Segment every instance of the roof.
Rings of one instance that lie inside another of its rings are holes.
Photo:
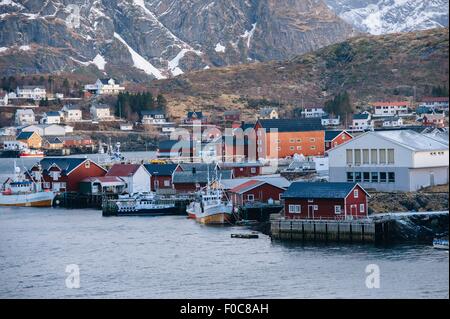
[[[45,171],[49,169],[52,165],[56,165],[66,174],[68,174],[85,161],[88,159],[84,158],[77,158],[65,157],[61,157],[59,158],[46,158],[42,159],[39,163],[41,166],[43,171]],[[92,159],[91,162],[93,162]]]
[[[176,164],[144,164],[144,166],[151,175],[156,176],[169,176],[173,174],[178,165]]]
[[[34,131],[32,132],[20,132],[16,138],[18,140],[26,140],[30,138],[35,132]]]
[[[448,149],[448,146],[428,136],[416,132],[411,130],[394,130],[390,131],[381,131],[369,132],[365,134],[374,134],[388,140],[407,148],[416,151],[424,151],[443,150]],[[364,136],[364,134],[360,136]]]
[[[31,109],[19,109],[15,112],[17,113],[22,114],[34,114],[34,111]]]
[[[120,176],[118,177],[125,176],[133,176],[138,170],[141,166],[140,164],[114,164],[109,170],[106,175],[107,176]]]
[[[325,131],[325,141],[331,141],[344,132],[350,135],[349,133],[344,130],[329,130]]]
[[[63,139],[59,137],[50,137],[46,138],[46,141],[51,144],[59,143],[63,143]]]
[[[423,97],[421,100],[421,102],[449,102],[449,97]]]
[[[47,115],[45,116],[55,116],[60,117],[60,113],[56,111],[52,111],[44,113]]]
[[[315,198],[332,199],[342,199],[346,197],[352,190],[358,184],[352,183],[339,183],[317,182],[295,182],[283,193],[282,198],[296,198],[311,199]]]
[[[41,85],[24,85],[26,86],[18,87],[19,91],[21,88],[22,90],[25,89],[37,89],[35,88],[41,89],[45,89],[45,87]]]
[[[193,145],[192,141],[187,141],[169,140],[165,140],[163,141],[159,141],[158,145],[158,149],[161,150],[169,150],[173,148],[177,143],[181,143],[177,146],[178,149],[176,150],[179,150],[179,148],[191,148]]]
[[[224,168],[231,168],[248,167],[261,167],[264,165],[260,162],[223,162],[219,164],[219,167]]]
[[[196,172],[203,171],[207,172],[209,169],[210,174],[213,174],[217,166],[217,164],[211,163],[180,163],[179,166],[182,171],[191,171],[195,168]]]
[[[191,171],[186,171],[178,172],[180,171],[175,171],[173,175],[173,184],[186,183],[204,183],[204,184],[208,182],[208,172],[206,171],[196,171],[198,172],[194,173]],[[221,170],[219,174],[223,179],[228,179],[232,178],[232,171],[230,170]],[[209,180],[212,181],[214,176],[210,171],[209,176]]]
[[[108,85],[108,81],[112,79],[117,84],[119,83],[116,79],[112,78],[103,78],[98,80],[102,81],[101,82],[101,83],[106,85],[107,83]]]
[[[266,184],[282,189],[285,189],[279,186],[275,185],[274,185],[267,181],[261,180],[257,180],[253,179],[248,181],[247,181],[231,189],[230,192],[240,194],[242,194],[255,188],[263,185]]]
[[[200,110],[200,112],[193,111],[189,111],[187,115],[188,118],[192,118],[195,113],[198,119],[199,117],[200,119],[203,118],[203,114]]]
[[[104,176],[100,177],[88,177],[82,180],[81,182],[95,183],[99,183],[103,186],[116,186],[125,185],[126,183],[120,178],[116,176]]]
[[[224,112],[224,115],[240,115],[240,111],[238,110],[228,110]]]
[[[325,130],[321,123],[321,118],[304,118],[302,119],[263,119],[258,121],[263,128],[270,129],[276,129],[280,132],[288,132],[309,131],[316,131]]]
[[[152,115],[150,116],[159,115],[165,115],[165,112],[162,110],[142,110],[141,113],[141,115]]]
[[[95,107],[97,109],[108,109],[111,107],[108,105],[102,104],[98,104],[96,105],[92,105],[92,107]]]
[[[81,107],[78,105],[66,104],[68,105],[65,105],[62,107],[68,110],[81,110]]]
[[[290,186],[291,182],[290,182],[284,177],[283,177],[279,174],[275,174],[273,175],[266,175],[256,176],[249,178],[224,179],[221,180],[221,184],[224,189],[229,190],[248,181],[253,180],[257,180],[264,181],[270,183],[270,184],[280,188],[287,188]]]
[[[273,110],[277,111],[277,108],[273,107],[265,107],[261,109],[260,110],[260,115],[264,116],[269,115]]]
[[[390,101],[388,102],[374,102],[370,104],[373,106],[380,106],[378,107],[387,106],[409,106],[410,104],[410,102],[406,101]]]
[[[362,113],[358,114],[354,114],[353,117],[354,120],[362,120],[369,119],[369,114],[367,113]]]

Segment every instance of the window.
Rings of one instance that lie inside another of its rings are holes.
[[[360,149],[356,149],[354,150],[355,156],[355,165],[360,165],[361,163],[361,151]]]
[[[254,195],[252,194],[248,194],[247,196],[247,200],[252,202],[253,200],[254,202]]]
[[[277,144],[280,144],[281,142],[278,138],[276,141]]]
[[[290,139],[290,143],[295,143],[295,139]]]
[[[389,149],[387,150],[388,152],[388,164],[394,164],[394,149]]]
[[[297,214],[301,213],[301,206],[299,205],[289,205],[289,213],[292,213]]]
[[[354,182],[354,173],[352,172],[347,172],[347,182]]]
[[[296,148],[294,146],[290,146],[290,150],[292,151]]]
[[[363,164],[369,164],[369,150],[367,149],[363,149]]]
[[[387,175],[386,172],[380,172],[380,181],[381,183],[385,183],[387,179]]]
[[[395,172],[388,172],[388,182],[391,183],[395,183]]]
[[[311,150],[315,150],[316,149],[316,145],[315,147],[314,145],[310,147]]]
[[[297,146],[297,150],[302,150],[302,146]]]
[[[365,211],[365,205],[364,204],[360,204],[360,213],[364,213]]]
[[[363,172],[363,181],[366,182],[370,182],[370,173],[368,172]]]
[[[346,161],[347,165],[351,165],[353,162],[353,150],[351,149],[347,149],[346,152]]]
[[[354,198],[358,198],[359,196],[359,190],[357,189],[355,189],[354,192],[353,196],[354,194]]]
[[[297,139],[297,143],[301,143],[303,141],[301,139]]]
[[[256,168],[254,167],[251,168],[251,173],[254,173],[252,174],[256,173]]]
[[[170,180],[164,180],[164,186],[166,187],[170,187]]]
[[[361,174],[362,176],[361,172],[355,172],[355,182],[361,182],[361,176],[362,178]]]
[[[377,149],[371,149],[371,164],[378,164],[378,153]]]
[[[310,142],[315,142],[317,140],[314,138],[310,138],[310,140],[309,138]]]
[[[374,183],[378,183],[378,172],[371,172],[371,182]]]
[[[386,150],[384,149],[380,149],[379,152],[379,163],[382,164],[386,164]]]
[[[340,205],[336,205],[334,206],[335,214],[341,214],[341,206]]]

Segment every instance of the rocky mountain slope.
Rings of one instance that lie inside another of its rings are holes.
[[[282,62],[270,62],[220,68],[194,72],[172,79],[152,82],[151,86],[156,91],[162,92],[168,98],[172,112],[181,117],[187,109],[196,109],[211,113],[225,109],[241,109],[245,117],[254,118],[258,107],[263,103],[281,104],[285,110],[295,107],[311,105],[321,105],[337,93],[347,90],[356,106],[363,105],[369,101],[379,99],[402,99],[408,96],[428,94],[432,86],[444,85],[448,86],[449,67],[448,56],[449,37],[448,28],[443,28],[424,31],[377,36],[361,36]]]
[[[440,27],[448,27],[449,15],[449,0],[348,0],[325,0],[328,6],[346,21],[352,24],[359,30],[377,35],[387,33],[423,30]]]
[[[346,39],[355,33],[351,26],[335,15],[322,0],[234,0],[222,1],[200,0],[49,0],[0,0],[0,69],[4,75],[58,72],[86,72],[100,76],[106,74],[120,78],[140,81],[150,77],[159,79],[175,76],[191,70],[197,70],[211,67],[288,58]]]

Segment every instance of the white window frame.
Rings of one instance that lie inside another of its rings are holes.
[[[338,215],[342,213],[342,209],[341,205],[335,205],[334,207],[334,211],[336,215]]]
[[[254,194],[247,194],[247,201],[252,202],[254,202],[255,199]]]
[[[365,213],[365,205],[364,204],[360,204],[359,211],[360,209],[360,213]]]
[[[355,198],[359,198],[359,190],[357,189],[356,188],[353,192],[354,199]]]

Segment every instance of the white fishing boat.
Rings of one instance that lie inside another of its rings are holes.
[[[145,194],[136,194],[132,196],[122,196],[115,202],[116,206],[116,216],[155,216],[172,215],[177,214],[177,209],[175,203],[163,203],[158,201],[158,197],[151,193]]]
[[[19,153],[19,157],[22,158],[42,158],[45,156],[43,151],[37,150],[25,149]]]
[[[204,224],[226,224],[231,222],[233,209],[232,208],[232,203],[224,195],[223,190],[219,187],[220,183],[220,179],[216,184],[216,188],[212,188],[209,182],[209,177],[208,182],[204,190],[200,191],[196,200],[189,204],[186,210],[188,214],[189,218],[195,219],[198,222]]]
[[[54,192],[50,191],[44,191],[42,188],[41,183],[26,179],[14,162],[14,177],[9,179],[4,183],[4,187],[0,195],[0,206],[11,206],[34,207],[51,207],[55,196]]]

